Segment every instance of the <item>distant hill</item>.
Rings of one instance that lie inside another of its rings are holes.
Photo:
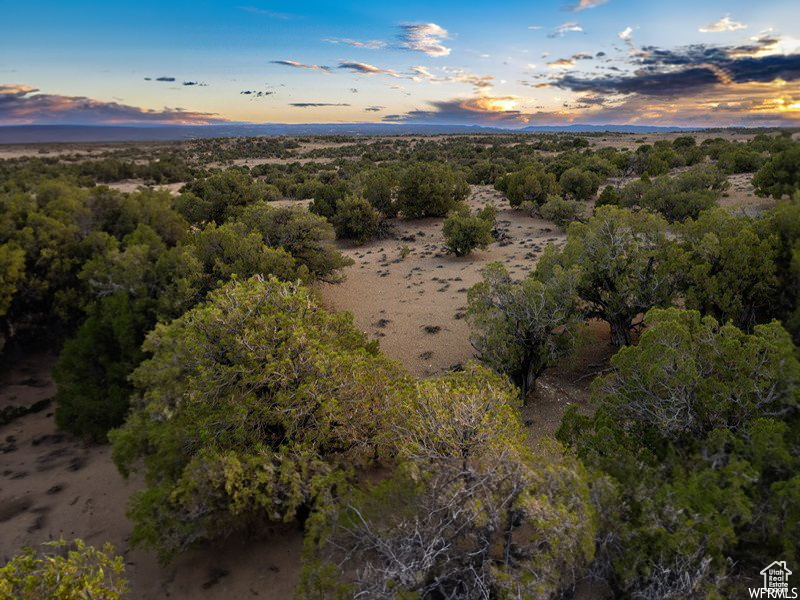
[[[71,125],[34,125],[0,126],[0,144],[68,142],[168,141],[207,138],[295,135],[361,135],[366,136],[389,135],[497,134],[522,133],[600,133],[604,132],[625,133],[662,133],[701,130],[697,128],[663,127],[631,125],[599,125],[531,126],[519,129],[510,129],[469,125],[384,124],[380,123],[356,123],[352,124],[235,124],[196,126],[135,126],[117,125],[113,126]]]

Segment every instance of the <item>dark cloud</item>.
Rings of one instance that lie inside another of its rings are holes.
[[[159,77],[154,81],[163,82],[174,82],[176,81],[175,77],[171,77],[161,76],[163,77]]]
[[[259,98],[271,95],[275,93],[274,91],[268,91],[246,90],[240,91],[240,95],[245,95],[250,96],[254,98]]]
[[[0,123],[9,124],[43,123],[54,124],[145,123],[180,124],[207,124],[228,121],[215,113],[208,113],[187,111],[181,108],[146,109],[127,105],[116,102],[104,102],[84,97],[37,93],[37,89],[20,84],[0,85]]]
[[[181,84],[184,86],[189,86],[206,87],[209,85],[208,84],[200,82],[194,81],[185,81]]]
[[[381,112],[379,111],[385,110],[386,107],[382,106],[369,106],[364,109],[365,112]]]
[[[593,78],[585,78],[574,75],[567,75],[554,82],[556,86],[576,92],[590,92],[612,94],[640,94],[654,96],[671,96],[691,93],[718,84],[766,83],[779,79],[790,81],[800,79],[800,54],[734,58],[724,49],[694,46],[683,52],[646,48],[649,56],[641,60],[643,67],[631,74]]]
[[[306,102],[299,102],[297,103],[290,103],[289,105],[293,107],[302,108],[327,107],[347,107],[351,105],[347,103],[328,103]]]
[[[413,110],[401,115],[394,114],[384,116],[382,120],[388,122],[403,122],[449,124],[486,124],[518,126],[522,123],[523,113],[516,110],[498,110],[492,107],[497,100],[507,100],[511,97],[492,98],[483,96],[465,100],[433,101],[428,104],[432,107],[428,110]]]

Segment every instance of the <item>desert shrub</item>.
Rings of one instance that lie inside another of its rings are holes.
[[[702,213],[697,220],[687,222],[680,231],[681,245],[684,251],[683,284],[686,305],[714,318],[723,323],[731,321],[742,329],[751,330],[756,323],[762,323],[772,319],[779,282],[776,261],[776,238],[770,235],[760,235],[750,218],[733,216],[722,208]]]
[[[772,238],[775,242],[775,271],[778,281],[769,310],[764,317],[769,318],[779,318],[791,333],[796,344],[800,344],[800,191],[793,200],[780,202],[752,224],[761,239]]]
[[[181,189],[181,193],[191,193],[204,201],[202,207],[208,210],[204,215],[200,206],[196,207],[196,211],[189,211],[188,203],[192,199],[178,201],[175,206],[188,211],[184,216],[195,218],[202,215],[202,221],[212,220],[219,224],[223,223],[237,208],[270,198],[273,193],[266,184],[253,179],[249,173],[239,168],[231,168],[200,179],[196,179],[188,183]]]
[[[363,197],[350,195],[338,202],[337,211],[332,220],[338,238],[354,239],[357,243],[362,244],[372,239],[379,231],[381,220],[381,216],[377,209]]]
[[[572,223],[568,228],[566,245],[560,253],[549,250],[540,260],[540,271],[545,274],[551,265],[559,265],[568,270],[576,267],[580,273],[577,284],[577,293],[587,305],[587,316],[604,320],[610,325],[612,343],[618,346],[630,344],[634,318],[652,308],[668,305],[676,291],[677,277],[675,265],[677,248],[667,237],[667,222],[659,216],[643,212],[635,213],[612,206],[603,206],[596,209],[595,214],[585,223]]]
[[[563,194],[567,198],[575,200],[587,200],[596,194],[600,184],[600,177],[589,171],[577,167],[573,167],[564,171],[559,178],[559,184]]]
[[[346,183],[338,180],[327,182],[315,182],[312,193],[313,201],[308,209],[313,213],[329,220],[333,218],[337,211],[338,203],[344,199],[350,191]]]
[[[466,199],[469,193],[469,187],[463,177],[447,165],[440,163],[415,163],[408,167],[401,176],[397,200],[397,210],[407,218],[418,218],[430,216],[442,217],[455,208],[458,204]]]
[[[583,207],[578,201],[563,198],[559,196],[551,196],[546,202],[539,207],[538,211],[543,219],[554,222],[560,227],[564,228],[570,223],[574,221],[580,220],[583,212]]]
[[[610,185],[606,186],[600,194],[594,206],[615,205],[619,205],[619,195],[616,188]]]
[[[189,248],[193,257],[199,262],[202,272],[199,288],[205,293],[228,281],[235,276],[246,279],[255,275],[273,275],[284,280],[298,280],[307,281],[312,278],[307,267],[295,258],[281,246],[275,247],[265,244],[259,232],[248,229],[242,222],[237,221],[219,226],[212,222],[193,234]],[[255,227],[256,223],[250,222],[251,226]]]
[[[746,590],[735,588],[736,573],[753,574],[774,560],[798,561],[798,521],[788,515],[798,515],[799,434],[800,365],[788,334],[776,323],[756,327],[752,335],[691,311],[672,309],[650,311],[645,319],[647,326],[637,346],[623,349],[611,359],[615,371],[595,382],[592,397],[597,409],[593,416],[582,416],[575,410],[568,411],[557,437],[573,447],[593,474],[595,497],[602,519],[593,571],[609,581],[616,597],[705,599],[746,596]]]
[[[800,188],[800,144],[793,144],[788,148],[779,152],[769,158],[753,178],[753,184],[757,194],[764,196],[771,196],[777,199],[795,194]]]
[[[55,420],[59,428],[75,435],[85,435],[99,442],[107,442],[107,432],[123,423],[129,407],[129,400],[132,388],[127,378],[144,357],[140,348],[145,333],[152,325],[145,316],[134,314],[127,294],[121,293],[103,299],[71,340],[66,343],[53,370],[53,378],[57,384]]]
[[[554,174],[546,172],[540,165],[531,165],[519,171],[506,175],[498,187],[505,193],[512,207],[518,207],[524,202],[531,202],[537,205],[544,203],[550,195],[559,194],[561,190]]]
[[[385,168],[368,171],[362,178],[359,188],[364,198],[382,215],[388,218],[396,217],[397,212],[395,205],[395,198],[398,181],[396,170]]]
[[[94,220],[93,227],[108,233],[120,240],[135,231],[139,225],[146,225],[153,229],[168,246],[173,246],[186,237],[188,230],[188,222],[173,207],[172,197],[168,190],[143,189],[130,194],[124,194],[103,186],[99,186],[89,191],[86,201]]]
[[[248,230],[259,234],[266,245],[272,248],[285,250],[299,263],[305,266],[314,278],[330,282],[342,280],[341,269],[352,264],[352,260],[345,257],[335,249],[332,242],[335,238],[334,227],[325,219],[300,208],[274,207],[265,202],[260,202],[243,209],[238,218],[238,222]]]
[[[376,346],[354,327],[350,315],[333,315],[320,308],[307,290],[295,284],[256,278],[243,282],[234,282],[210,294],[207,302],[166,325],[161,323],[148,337],[142,349],[153,357],[143,362],[130,377],[137,390],[126,425],[112,434],[114,460],[124,477],[143,463],[148,486],[131,497],[128,514],[134,523],[132,543],[156,549],[164,561],[204,540],[219,537],[258,521],[291,521],[302,511],[330,501],[331,490],[342,483],[347,469],[357,464],[368,464],[379,454],[380,436],[386,432],[379,414],[388,401],[391,386],[401,383],[404,373],[377,354]]]
[[[726,173],[748,173],[758,171],[764,163],[764,159],[760,152],[751,147],[740,145],[735,145],[730,148],[720,153],[717,160],[717,167]]]
[[[15,244],[10,243],[0,244],[0,317],[5,315],[11,305],[12,300],[18,288],[18,283],[24,277],[25,259],[25,252]]]
[[[117,600],[128,592],[127,582],[121,577],[124,573],[124,565],[122,556],[113,557],[114,547],[107,543],[101,550],[86,546],[79,538],[70,543],[63,540],[44,543],[54,551],[39,556],[34,549],[27,547],[18,555],[12,558],[0,570],[0,598],[11,600],[79,600],[84,599]]]
[[[304,598],[343,598],[364,597],[389,600],[401,597],[430,598],[552,598],[575,583],[592,556],[595,517],[590,507],[588,484],[582,467],[555,444],[545,444],[534,454],[529,448],[516,408],[519,399],[506,381],[484,369],[468,366],[464,372],[420,382],[406,391],[394,429],[399,467],[391,479],[354,490],[311,518],[306,538],[305,565],[298,596]]]
[[[494,212],[490,209],[483,209],[483,213],[470,214],[468,207],[464,206],[459,209],[450,212],[444,222],[442,229],[446,249],[458,256],[465,256],[469,254],[476,248],[484,249],[493,242],[492,232],[494,225]]]
[[[670,222],[683,221],[689,218],[697,218],[701,212],[714,206],[722,193],[729,185],[726,176],[714,167],[699,166],[673,177],[665,176],[652,179],[642,179],[628,184],[621,191],[618,204],[624,207],[641,207],[661,214]]]
[[[576,292],[577,274],[559,269],[543,278],[532,275],[516,283],[500,263],[492,263],[483,271],[483,280],[468,291],[468,308],[467,315],[472,331],[470,340],[482,362],[496,371],[508,376],[522,392],[522,398],[526,399],[542,372],[571,350],[581,315]]]

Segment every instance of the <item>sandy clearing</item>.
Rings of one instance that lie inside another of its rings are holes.
[[[346,270],[347,281],[342,285],[320,285],[323,302],[333,310],[347,310],[354,314],[356,325],[380,341],[382,350],[390,357],[403,363],[414,375],[425,377],[441,373],[458,364],[463,364],[475,355],[468,341],[469,331],[463,316],[467,303],[467,289],[479,281],[483,267],[494,261],[503,262],[515,277],[521,278],[534,268],[536,259],[548,243],[563,245],[566,236],[553,224],[512,210],[505,198],[489,186],[473,186],[468,203],[475,209],[492,202],[498,209],[498,227],[507,232],[509,239],[466,257],[456,257],[446,253],[441,232],[442,219],[432,218],[409,221],[395,221],[397,239],[375,241],[356,247],[340,244],[341,251],[356,262]],[[412,250],[404,260],[401,256],[401,247],[408,245]]]

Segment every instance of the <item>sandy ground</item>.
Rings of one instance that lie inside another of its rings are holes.
[[[503,196],[488,186],[474,186],[468,202],[474,209],[492,203],[498,208],[497,223],[508,239],[465,257],[456,257],[446,252],[441,231],[442,220],[437,218],[394,222],[396,239],[375,241],[358,247],[341,245],[341,251],[356,262],[346,271],[347,279],[343,285],[326,285],[321,287],[323,300],[331,309],[352,311],[358,327],[379,339],[384,353],[407,366],[413,374],[423,377],[441,373],[474,357],[468,338],[468,325],[463,317],[467,302],[467,289],[480,280],[482,269],[490,262],[499,261],[505,264],[513,276],[520,278],[534,268],[536,259],[548,243],[563,245],[566,235],[554,225],[512,210]],[[402,259],[401,250],[405,245],[411,249],[407,257]]]
[[[775,205],[776,201],[771,198],[760,198],[756,196],[752,183],[753,173],[728,175],[730,186],[718,203],[721,206],[726,208],[735,214],[744,214],[750,216],[756,216]]]
[[[167,567],[159,567],[154,554],[141,550],[131,551],[127,544],[132,528],[124,513],[129,494],[141,486],[139,478],[126,484],[110,460],[110,446],[94,446],[72,439],[57,431],[50,409],[20,418],[0,428],[0,554],[3,564],[25,546],[38,547],[49,540],[81,538],[95,547],[109,541],[125,559],[127,577],[132,587],[131,600],[177,599],[230,600],[257,598],[280,600],[291,598],[299,577],[302,534],[295,526],[275,526],[257,539],[245,533],[233,534],[227,539],[182,556]],[[48,374],[56,358],[48,354],[35,354],[0,372],[0,407],[11,404],[27,406],[56,392]]]
[[[136,191],[141,187],[147,187],[144,180],[136,179],[130,179],[104,184],[110,188],[118,190],[125,193],[131,193]],[[153,187],[157,190],[164,189],[168,189],[172,195],[178,195],[180,190],[185,184],[184,182],[176,182],[178,183],[166,184],[161,184]]]

